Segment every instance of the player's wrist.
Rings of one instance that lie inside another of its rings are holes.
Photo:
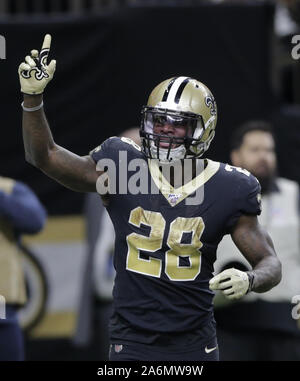
[[[39,106],[43,101],[43,94],[39,94],[35,95],[24,94],[24,104],[23,102],[24,107],[29,108],[31,108]]]
[[[254,285],[254,280],[255,276],[253,271],[247,271],[246,273],[248,277],[249,281],[249,284],[248,289],[246,293],[246,294],[250,293],[253,289]]]

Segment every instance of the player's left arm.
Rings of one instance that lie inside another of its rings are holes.
[[[251,291],[262,293],[271,289],[279,283],[281,279],[281,264],[276,254],[271,238],[258,222],[257,217],[250,215],[241,215],[231,232],[231,236],[235,244],[244,256],[252,266],[252,270],[246,272],[238,270],[234,268],[227,269],[218,274],[210,280],[209,285],[210,289],[215,290],[219,290],[229,299],[238,299]]]
[[[262,293],[271,289],[279,283],[281,279],[281,263],[277,257],[271,237],[259,223],[256,216],[246,215],[242,215],[230,234],[235,244],[244,256],[252,266],[252,271],[247,272],[252,284],[251,287],[251,291]]]

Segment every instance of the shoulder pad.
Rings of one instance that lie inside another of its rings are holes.
[[[131,145],[136,149],[139,151],[141,151],[141,147],[137,144],[131,139],[126,137],[121,137],[121,140],[126,143]]]

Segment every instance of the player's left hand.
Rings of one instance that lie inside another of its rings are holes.
[[[234,299],[238,299],[245,295],[248,291],[249,287],[249,278],[246,272],[241,271],[234,268],[230,268],[223,271],[211,279],[209,283],[209,288],[212,290],[220,290],[227,298],[232,300]]]

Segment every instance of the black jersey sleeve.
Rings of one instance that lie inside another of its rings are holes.
[[[120,158],[119,154],[121,152],[128,154],[128,160],[135,158],[138,152],[141,153],[141,149],[135,142],[128,138],[124,137],[115,137],[115,136],[107,139],[100,145],[94,149],[89,153],[92,158],[96,164],[102,159],[110,159],[117,163],[118,163]]]
[[[120,138],[116,137],[111,137],[106,140],[103,143],[92,150],[91,150],[89,154],[96,164],[102,159],[112,159],[113,161],[116,152],[120,148],[118,147]]]
[[[249,178],[245,180],[240,182],[240,190],[238,193],[238,199],[239,209],[242,214],[259,215],[261,214],[261,188],[258,180],[254,176],[250,174]]]
[[[258,180],[251,174],[239,173],[235,181],[235,186],[234,207],[233,212],[227,222],[226,229],[226,233],[230,233],[231,230],[241,215],[260,215],[261,211],[261,188]]]

